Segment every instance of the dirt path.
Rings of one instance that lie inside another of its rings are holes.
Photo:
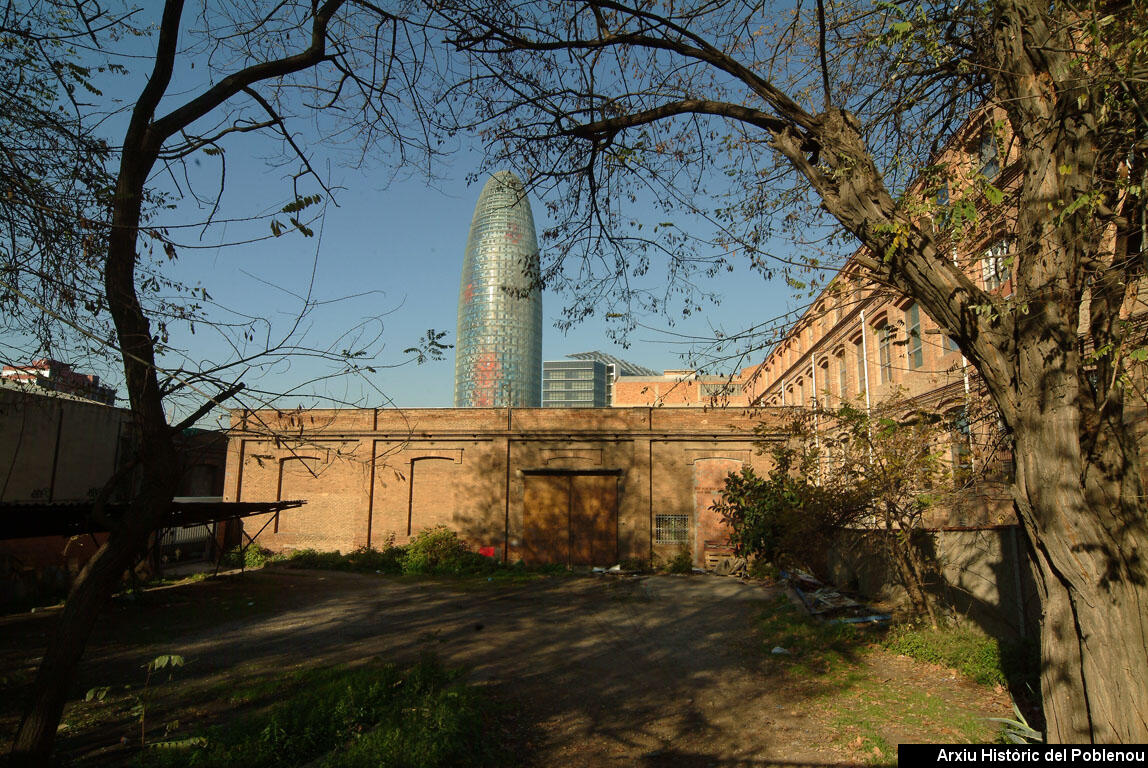
[[[421,582],[339,573],[269,569],[148,593],[143,603],[116,603],[94,637],[75,688],[76,696],[94,685],[142,681],[141,664],[161,653],[180,653],[188,664],[163,691],[205,721],[222,716],[216,703],[221,685],[235,685],[301,666],[352,662],[373,657],[403,662],[431,650],[448,664],[468,667],[472,680],[491,687],[496,698],[513,703],[519,714],[496,739],[509,739],[538,765],[589,766],[756,766],[770,764],[840,764],[873,757],[849,747],[824,698],[842,694],[843,682],[790,682],[766,671],[766,657],[753,644],[753,622],[773,592],[760,586],[712,576],[627,578],[588,577],[510,585]],[[929,670],[885,654],[878,671],[892,691],[911,682],[928,686],[946,705],[997,716],[1008,701],[943,670]],[[48,617],[38,614],[0,618],[0,675],[16,684],[9,693],[23,693],[48,628]],[[63,735],[61,748],[74,755],[91,751],[109,738],[73,724]],[[2,726],[12,728],[14,711],[4,707]]]

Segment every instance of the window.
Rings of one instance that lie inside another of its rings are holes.
[[[923,345],[921,333],[920,313],[919,304],[913,303],[906,312],[906,325],[908,333],[907,362],[910,369],[917,369],[923,366]]]
[[[687,543],[689,536],[689,516],[673,514],[655,514],[655,543],[664,544]]]
[[[886,324],[877,329],[878,334],[879,356],[880,383],[890,383],[893,379],[893,352],[892,347],[895,330],[890,324]]]
[[[936,194],[936,205],[937,209],[934,218],[934,225],[942,229],[948,227],[952,219],[952,211],[950,207],[950,196],[949,183],[945,181]]]
[[[847,366],[844,352],[837,357],[838,373],[838,391],[839,397],[843,400],[847,399],[848,394],[847,381]]]
[[[945,335],[944,347],[945,353],[954,352],[960,353],[960,349],[958,344],[952,337]]]
[[[1000,159],[996,139],[991,131],[987,131],[982,138],[978,153],[979,157],[979,173],[989,180],[993,179],[1000,173]]]
[[[733,392],[733,388],[728,381],[710,383],[704,382],[701,385],[701,393],[702,397],[711,398],[716,398],[728,396]]]
[[[855,354],[857,365],[857,380],[858,392],[864,391],[867,382],[866,363],[864,352],[864,344],[859,340],[855,346]]]
[[[1008,262],[1010,246],[1008,240],[1002,240],[995,243],[986,250],[982,258],[982,275],[985,291],[995,291],[1006,283],[1009,277]]]

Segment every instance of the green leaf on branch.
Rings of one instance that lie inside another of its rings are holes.
[[[281,212],[289,214],[296,213],[321,201],[321,196],[317,195],[311,195],[309,196],[297,197],[294,201],[283,206]]]

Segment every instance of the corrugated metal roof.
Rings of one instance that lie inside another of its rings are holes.
[[[108,524],[93,518],[93,501],[6,501],[0,503],[0,540],[40,536],[63,535],[68,536],[110,531]],[[202,500],[173,500],[171,513],[157,528],[200,524],[284,510],[305,505],[305,500],[289,500],[270,502],[225,502],[207,497]],[[103,516],[112,522],[122,517],[128,509],[127,504],[105,504]]]

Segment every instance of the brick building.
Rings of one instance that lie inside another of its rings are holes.
[[[33,386],[43,390],[73,395],[111,406],[115,404],[116,389],[100,383],[99,375],[78,373],[68,364],[49,359],[39,359],[25,365],[4,365],[0,372],[0,377],[7,382]]]
[[[620,376],[615,383],[613,406],[618,407],[745,407],[753,405],[741,383],[741,378],[702,374],[694,370],[667,370],[660,374]]]
[[[271,550],[302,548],[345,551],[405,542],[422,530],[438,524],[448,525],[474,546],[492,546],[509,561],[609,565],[623,558],[668,557],[687,546],[699,565],[726,551],[726,534],[711,506],[728,473],[748,464],[763,472],[769,459],[757,453],[753,428],[763,416],[743,409],[461,409],[265,411],[234,411],[224,496],[227,501],[307,500],[304,507],[244,520],[245,531]]]

